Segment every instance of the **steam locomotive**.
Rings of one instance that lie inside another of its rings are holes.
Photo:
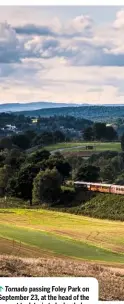
[[[91,191],[98,192],[108,193],[119,194],[124,195],[124,186],[117,185],[111,184],[94,183],[89,182],[77,181],[73,183],[75,184],[74,185],[78,187],[82,187],[83,185],[84,189]]]

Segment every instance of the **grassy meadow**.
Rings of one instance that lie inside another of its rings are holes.
[[[54,153],[59,151],[61,153],[65,155],[72,155],[88,157],[92,155],[94,153],[98,153],[100,152],[109,150],[110,151],[116,151],[121,152],[121,146],[120,142],[82,142],[65,142],[56,144],[52,145],[49,145],[45,147],[45,149],[54,154]],[[87,145],[91,145],[94,147],[93,150],[88,149],[87,151],[86,146]]]
[[[66,150],[66,151],[71,149],[71,151],[76,150],[81,150],[88,151],[85,148],[86,145],[89,145],[94,147],[93,151],[103,151],[107,150],[116,151],[121,151],[121,146],[120,142],[85,142],[81,141],[83,142],[67,142],[59,143],[52,145],[46,146],[45,149],[52,151],[61,149]]]
[[[67,214],[59,212],[41,210],[15,209],[9,208],[11,209],[0,209],[0,241],[2,245],[0,251],[0,253],[9,253],[9,244],[11,248],[10,253],[12,248],[16,250],[16,246],[12,245],[16,240],[18,244],[17,248],[21,251],[22,245],[19,245],[19,242],[26,246],[25,251],[28,245],[30,251],[32,247],[34,258],[36,249],[36,256],[43,253],[49,255],[49,254],[85,260],[104,262],[111,264],[116,263],[124,264],[124,223],[122,222],[111,221],[94,219],[77,215]],[[8,240],[8,246],[7,247],[7,239]]]

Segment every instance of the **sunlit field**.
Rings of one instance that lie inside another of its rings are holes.
[[[109,142],[111,143],[105,142],[62,142],[64,143],[60,143],[52,145],[47,146],[44,148],[50,151],[50,152],[53,151],[57,151],[57,150],[61,152],[61,151],[64,152],[71,151],[69,152],[89,151],[93,153],[93,152],[98,151],[108,151],[106,150],[115,151],[121,151],[121,146],[120,142]],[[93,149],[91,150],[86,150],[86,146],[89,146],[93,146]]]
[[[8,239],[20,242],[26,245],[32,246],[49,254],[72,257],[93,261],[98,261],[110,263],[124,263],[124,223],[120,222],[94,219],[81,216],[68,214],[57,212],[42,210],[14,209],[1,209],[0,214],[0,232],[1,240]],[[0,250],[4,253],[5,244]]]

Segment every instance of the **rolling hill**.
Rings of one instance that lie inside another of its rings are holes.
[[[22,111],[21,114],[28,116],[33,116],[37,117],[40,116],[44,117],[57,116],[62,116],[60,115],[66,116],[83,117],[86,119],[88,119],[94,121],[113,122],[117,120],[119,118],[124,118],[124,106],[108,106],[98,105],[100,106],[93,105],[95,106],[89,105],[76,106],[68,105],[70,106],[66,106],[62,107],[63,106],[55,107],[51,107],[34,110],[30,110]],[[20,112],[16,112],[16,114],[19,113],[20,115]]]

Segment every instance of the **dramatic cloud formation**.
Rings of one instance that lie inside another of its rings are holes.
[[[46,25],[48,26],[43,25],[27,24],[26,24],[22,26],[17,26],[14,28],[17,34],[22,35],[26,35],[30,36],[34,35],[39,36],[64,37],[67,38],[69,37],[90,35],[90,34],[92,31],[93,24],[93,20],[88,16],[81,15],[76,17],[75,18],[68,21],[67,21],[65,25],[61,24],[57,18],[56,18],[54,23],[51,25]]]
[[[81,15],[69,21],[57,32],[53,31],[49,26],[37,26],[33,24],[29,24],[13,28],[7,23],[0,24],[0,61],[3,62],[8,63],[21,61],[22,58],[44,58],[63,57],[68,60],[68,63],[74,65],[80,65],[85,66],[89,65],[104,66],[124,66],[124,47],[123,40],[117,38],[119,33],[115,31],[110,45],[108,45],[108,38],[102,45],[100,36],[101,32],[97,33],[97,28],[94,24],[93,20],[89,16],[85,16]],[[122,28],[123,24],[123,19],[124,11],[117,12],[117,18],[114,23],[114,27]],[[108,31],[113,29],[109,26]],[[95,34],[97,37],[97,42],[95,39]]]
[[[37,11],[35,8],[35,16],[31,23],[27,22],[22,18],[22,23],[12,25],[10,18],[5,22],[0,22],[0,74],[1,86],[0,90],[1,102],[6,99],[7,101],[32,100],[33,95],[35,100],[42,100],[64,102],[105,102],[120,102],[124,101],[124,91],[123,87],[124,73],[124,38],[123,34],[124,26],[124,10],[116,11],[115,19],[110,22],[105,22],[101,23],[93,19],[92,14],[83,14],[71,16],[71,6],[69,18],[65,8],[65,19],[61,18],[61,11],[58,18],[54,10],[53,19],[44,21],[41,14],[41,18],[36,23]]]

